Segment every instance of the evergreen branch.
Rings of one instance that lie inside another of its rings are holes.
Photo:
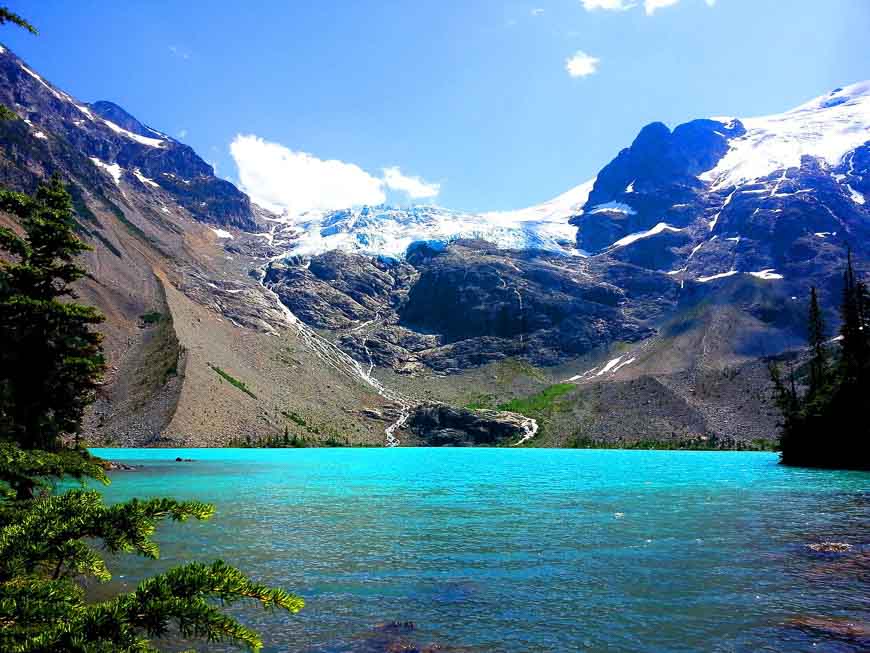
[[[5,6],[0,9],[0,25],[7,23],[12,23],[21,27],[32,34],[36,35],[39,33],[34,26],[20,16],[10,11]]]

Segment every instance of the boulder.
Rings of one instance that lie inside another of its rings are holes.
[[[491,410],[473,410],[454,407],[439,403],[427,403],[417,407],[409,419],[406,427],[428,446],[467,446],[508,444],[518,441],[525,433],[526,418],[516,414]]]

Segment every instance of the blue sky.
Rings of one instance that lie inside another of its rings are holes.
[[[659,119],[672,127],[691,118],[718,115],[754,116],[783,111],[835,87],[870,78],[870,0],[533,0],[529,2],[481,0],[310,0],[245,3],[220,1],[8,1],[41,30],[38,38],[6,26],[0,39],[51,81],[84,101],[113,100],[146,123],[190,144],[224,176],[242,185],[264,203],[295,209],[379,200],[428,202],[472,211],[517,208],[544,201],[594,176],[647,123]]]

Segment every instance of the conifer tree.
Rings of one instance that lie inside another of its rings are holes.
[[[771,375],[777,404],[783,415],[780,438],[781,458],[783,463],[796,465],[870,470],[870,431],[867,427],[864,405],[870,395],[870,299],[866,284],[857,278],[850,250],[843,279],[843,291],[840,309],[840,342],[837,365],[829,365],[825,329],[817,294],[814,287],[811,292],[808,328],[810,352],[809,370],[805,393],[799,394],[793,371],[790,384],[786,384],[775,365],[771,365]]]
[[[141,582],[133,591],[99,602],[86,601],[82,580],[107,581],[112,577],[96,545],[109,553],[128,552],[156,559],[159,550],[151,538],[158,524],[163,520],[209,519],[215,510],[206,503],[159,498],[105,505],[99,492],[85,488],[57,494],[56,483],[65,479],[109,483],[100,461],[79,447],[64,447],[64,436],[79,434],[83,412],[90,401],[104,368],[99,335],[93,329],[103,318],[94,308],[76,303],[72,284],[87,275],[76,258],[89,248],[76,237],[70,197],[57,175],[32,197],[0,188],[0,210],[15,217],[23,233],[0,227],[0,650],[4,653],[140,653],[158,651],[150,641],[173,632],[184,638],[229,643],[257,651],[263,646],[258,634],[221,612],[220,607],[239,601],[258,602],[267,608],[296,612],[304,606],[301,597],[251,581],[242,572],[221,561],[183,565]],[[36,33],[24,19],[0,7],[0,25],[10,21]],[[0,110],[0,119],[16,118],[15,113]]]
[[[808,341],[813,354],[810,363],[810,375],[808,397],[817,397],[824,389],[827,382],[827,359],[825,327],[816,288],[812,286],[811,293],[808,324],[809,328]]]
[[[16,25],[35,35],[38,33],[34,26],[20,16],[10,11],[5,7],[0,7],[0,26],[9,23]],[[4,105],[0,104],[0,120],[12,120],[20,118],[16,113]]]
[[[88,247],[74,233],[75,222],[70,197],[59,177],[55,176],[48,184],[41,184],[34,197],[0,189],[0,209],[17,217],[25,235],[19,235],[7,228],[0,228],[0,247],[11,255],[11,260],[0,262],[0,332],[4,341],[0,353],[0,433],[27,448],[53,449],[59,445],[62,436],[78,434],[85,406],[91,401],[104,369],[100,335],[91,328],[104,320],[96,309],[76,303],[72,284],[86,275],[86,270],[75,261]]]
[[[852,258],[851,249],[848,254],[847,268],[844,274],[843,300],[841,307],[841,317],[842,323],[840,332],[842,337],[841,373],[844,383],[858,387],[866,385],[870,355],[870,334],[867,329],[867,292],[866,285],[856,279]]]
[[[66,479],[108,481],[100,461],[81,448],[64,448],[62,436],[80,432],[82,415],[104,366],[99,336],[92,328],[102,320],[96,309],[75,303],[71,284],[86,275],[74,259],[88,248],[74,235],[70,199],[58,177],[31,196],[0,189],[0,208],[20,219],[23,236],[5,227],[0,234],[0,331],[0,605],[0,651],[7,653],[76,653],[157,651],[150,641],[173,631],[182,637],[233,644],[257,651],[263,644],[256,633],[221,612],[220,607],[239,601],[257,601],[268,609],[301,610],[301,597],[251,581],[240,571],[223,562],[186,564],[144,581],[131,592],[97,603],[86,601],[81,579],[110,580],[110,573],[95,543],[108,553],[129,552],[156,559],[159,550],[151,538],[161,520],[210,519],[215,509],[206,503],[165,499],[133,500],[106,507],[98,491],[83,489],[56,494],[56,482]]]
[[[12,12],[7,7],[0,7],[0,25],[11,23],[19,26],[31,33],[35,35],[39,33],[36,28],[21,16]]]

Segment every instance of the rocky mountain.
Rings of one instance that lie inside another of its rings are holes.
[[[746,277],[803,299],[810,282],[826,290],[830,306],[835,301],[846,248],[851,247],[860,261],[868,259],[870,221],[865,200],[870,112],[870,85],[858,83],[778,116],[745,120],[701,119],[671,129],[658,122],[643,128],[633,143],[602,169],[594,181],[569,193],[575,203],[554,201],[544,209],[470,216],[428,207],[406,210],[371,207],[330,213],[314,221],[306,216],[281,232],[289,260],[272,266],[267,277],[291,309],[317,327],[339,330],[378,320],[388,329],[367,328],[365,338],[377,364],[399,366],[420,361],[436,369],[461,368],[508,356],[521,356],[534,363],[550,365],[620,340],[640,340],[670,311],[712,293],[729,278]],[[360,335],[343,337],[347,349],[361,353]],[[356,273],[367,268],[379,271],[373,278]],[[566,243],[571,226],[575,227],[573,247]],[[544,238],[541,233],[560,233],[562,239]]]
[[[79,234],[94,248],[84,258],[91,275],[78,289],[82,301],[98,306],[107,317],[101,328],[110,369],[88,420],[86,434],[91,442],[128,445],[216,445],[281,435],[288,428],[309,441],[383,442],[384,422],[394,405],[381,396],[381,390],[361,382],[349,358],[323,344],[324,350],[312,351],[309,334],[257,279],[268,258],[260,232],[268,213],[251,203],[246,195],[221,178],[191,148],[144,124],[112,102],[85,103],[52,85],[8,49],[0,47],[0,102],[19,117],[0,122],[0,184],[30,193],[39,181],[57,173],[64,179],[73,198]],[[0,213],[0,225],[18,229],[12,217]]]
[[[56,88],[5,48],[0,54],[0,101],[21,118],[0,123],[0,183],[26,190],[56,171],[69,182],[83,235],[95,248],[87,260],[93,275],[82,295],[103,309],[111,373],[90,419],[91,439],[129,444],[218,444],[295,434],[312,442],[561,445],[619,441],[754,446],[774,436],[776,415],[767,398],[766,359],[801,347],[807,288],[816,284],[833,320],[847,247],[866,273],[870,247],[870,83],[847,86],[783,114],[753,119],[716,118],[693,121],[672,129],[651,123],[594,178],[539,206],[508,212],[470,213],[429,206],[400,208],[382,206],[278,216],[260,208],[184,145],[107,101],[85,103]]]
[[[202,160],[191,148],[141,123],[116,104],[104,101],[89,104],[79,102],[66,93],[54,87],[4,47],[0,55],[0,102],[19,114],[26,127],[13,123],[6,127],[18,129],[16,134],[4,134],[4,142],[10,142],[16,137],[39,140],[39,155],[32,162],[42,169],[31,171],[27,180],[25,161],[17,160],[16,178],[7,178],[2,181],[30,185],[53,169],[68,170],[79,176],[88,177],[92,185],[103,185],[96,180],[118,184],[122,177],[157,194],[167,193],[194,218],[203,222],[249,230],[255,229],[254,212],[249,198],[230,183],[215,176],[213,168]],[[16,156],[27,157],[31,147],[15,149]],[[84,155],[93,164],[89,166],[80,155]]]

